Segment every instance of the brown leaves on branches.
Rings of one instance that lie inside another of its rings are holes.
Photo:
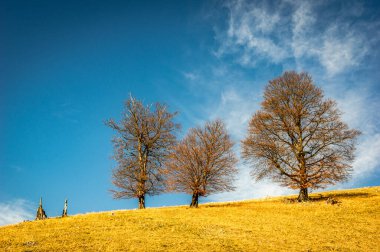
[[[131,96],[125,103],[125,109],[121,122],[118,124],[112,119],[105,122],[108,126],[117,131],[118,135],[113,139],[115,153],[113,158],[117,161],[118,165],[113,171],[113,184],[121,190],[116,191],[112,191],[115,198],[139,198],[139,208],[145,208],[145,195],[154,195],[158,194],[164,190],[163,172],[162,165],[167,158],[170,152],[170,147],[175,144],[176,140],[174,132],[180,126],[172,121],[176,113],[172,113],[168,112],[166,106],[158,103],[153,106],[144,106],[141,101],[137,100]]]
[[[242,157],[253,165],[252,175],[257,179],[269,177],[285,186],[300,189],[299,201],[308,200],[308,188],[321,188],[330,184],[347,179],[350,174],[352,161],[354,157],[355,141],[360,132],[349,128],[341,119],[341,114],[334,101],[324,98],[322,90],[314,85],[311,76],[306,73],[285,72],[282,76],[269,82],[265,90],[264,97],[260,110],[254,114],[249,124],[247,137],[242,142]]]
[[[192,200],[191,207],[198,207],[198,196],[206,196],[213,193],[234,190],[232,183],[237,172],[236,166],[237,159],[232,149],[233,145],[222,121],[218,120],[207,123],[204,127],[192,128],[185,138],[175,146],[166,164],[168,191],[186,192],[193,195]]]

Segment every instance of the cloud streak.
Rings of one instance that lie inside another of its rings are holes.
[[[359,65],[368,54],[373,46],[371,32],[377,32],[377,26],[357,18],[363,11],[352,12],[352,8],[360,10],[362,6],[356,6],[347,9],[341,8],[337,14],[332,12],[334,2],[300,1],[276,1],[271,4],[266,1],[231,1],[226,4],[229,13],[229,17],[226,31],[218,35],[220,46],[215,55],[221,57],[232,54],[236,56],[236,62],[244,66],[255,66],[264,59],[276,64],[282,63],[285,61],[296,62],[298,68],[302,68],[307,60],[311,60],[322,66],[328,75],[332,76],[342,73]],[[335,18],[325,21],[325,12],[329,14],[335,14]]]
[[[29,220],[33,219],[34,215],[33,214],[33,208],[32,208],[30,203],[27,201],[23,199],[17,199],[3,203],[0,203],[0,226],[11,224],[14,224],[25,220]]]

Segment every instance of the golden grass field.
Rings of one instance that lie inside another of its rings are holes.
[[[292,197],[280,197],[229,203],[216,203],[200,205],[199,209],[191,209],[185,206],[177,207],[154,208],[142,210],[122,210],[109,212],[82,214],[64,218],[55,218],[39,221],[25,222],[14,225],[0,227],[0,251],[380,251],[380,187],[374,187],[322,193],[323,197],[317,193],[310,195],[316,200],[306,203],[289,203],[283,199]],[[342,202],[338,205],[326,205],[326,197],[332,196]]]

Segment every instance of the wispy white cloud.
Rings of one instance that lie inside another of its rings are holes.
[[[316,9],[330,8],[329,3],[316,1],[277,1],[271,6],[265,1],[230,1],[227,5],[229,13],[228,27],[224,33],[218,35],[221,44],[216,54],[221,57],[230,54],[235,55],[238,63],[245,66],[254,66],[261,60],[265,59],[277,64],[289,60],[294,60],[300,69],[304,61],[310,59],[320,64],[326,71],[331,76],[341,73],[358,65],[369,52],[371,46],[369,33],[362,30],[364,26],[376,33],[376,27],[369,28],[368,24],[363,21],[358,21],[353,24],[347,17],[359,15],[364,11],[351,12],[353,8],[341,9],[336,18],[326,21]]]
[[[243,97],[234,87],[228,87],[226,90],[222,91],[220,99],[218,103],[217,107],[212,108],[212,111],[210,111],[210,116],[219,117],[223,119],[226,123],[227,130],[231,133],[234,139],[240,140],[244,137],[248,122],[251,116],[252,112],[258,108],[258,96],[253,93],[246,93]]]
[[[327,71],[328,75],[334,75],[344,71],[345,70],[359,65],[363,58],[368,52],[369,50],[368,46],[363,39],[365,39],[357,32],[353,31],[349,31],[350,28],[343,24],[338,25],[334,24],[329,27],[326,31],[323,37],[323,46],[319,50],[315,50],[321,64]]]
[[[341,91],[341,89],[331,90],[331,94],[337,102],[339,107],[344,113],[342,116],[343,120],[348,123],[349,126],[361,130],[362,134],[359,138],[356,154],[356,158],[353,164],[353,171],[351,183],[354,185],[362,180],[367,178],[380,167],[380,161],[378,157],[380,156],[380,143],[379,118],[378,112],[380,108],[380,103],[377,98],[372,95],[369,90],[362,88],[355,88]]]
[[[26,220],[30,220],[34,218],[32,205],[27,201],[22,199],[17,199],[3,203],[0,203],[0,226],[4,225],[13,224]]]
[[[81,110],[76,107],[70,102],[63,102],[65,103],[57,104],[56,103],[55,107],[52,112],[52,116],[57,119],[66,121],[72,123],[77,123],[79,122],[78,117],[81,112]]]
[[[287,58],[288,54],[285,48],[278,43],[275,42],[273,38],[275,29],[279,24],[281,17],[279,13],[267,9],[263,3],[259,4],[255,3],[250,4],[244,1],[232,1],[227,5],[230,11],[228,30],[225,34],[220,36],[222,43],[216,55],[221,56],[232,52],[238,54],[238,62],[243,65],[255,65],[258,60],[258,56],[267,58],[275,62],[279,62]]]
[[[354,171],[353,172],[354,181],[364,179],[370,176],[375,169],[380,167],[380,162],[379,158],[380,154],[380,133],[376,133],[373,135],[369,135],[363,139],[361,141],[358,147],[357,152],[357,157],[353,164]]]
[[[183,75],[185,78],[191,81],[193,81],[197,79],[198,77],[198,75],[196,73],[192,72],[184,72]]]

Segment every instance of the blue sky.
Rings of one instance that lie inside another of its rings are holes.
[[[379,83],[380,75],[380,7],[375,1],[162,1],[29,1],[1,1],[0,9],[0,225],[33,218],[41,195],[47,215],[54,216],[61,214],[65,197],[69,199],[69,214],[137,207],[136,200],[114,200],[109,192],[112,188],[111,171],[115,164],[111,157],[113,152],[111,140],[114,132],[103,124],[105,120],[111,118],[120,119],[123,103],[130,93],[147,103],[165,102],[171,110],[181,112],[176,120],[182,124],[181,137],[191,128],[216,117],[222,118],[236,143],[235,150],[239,153],[239,142],[244,136],[249,118],[260,106],[263,89],[268,81],[280,75],[286,70],[308,71],[325,92],[325,96],[336,100],[346,122],[352,127],[360,129],[363,133],[359,140],[352,179],[329,188],[346,188],[379,185],[380,173]],[[208,196],[200,202],[237,200],[294,193],[269,181],[254,182],[249,175],[249,167],[240,163],[235,192]],[[180,194],[166,194],[146,199],[148,207],[188,204],[191,196]]]

